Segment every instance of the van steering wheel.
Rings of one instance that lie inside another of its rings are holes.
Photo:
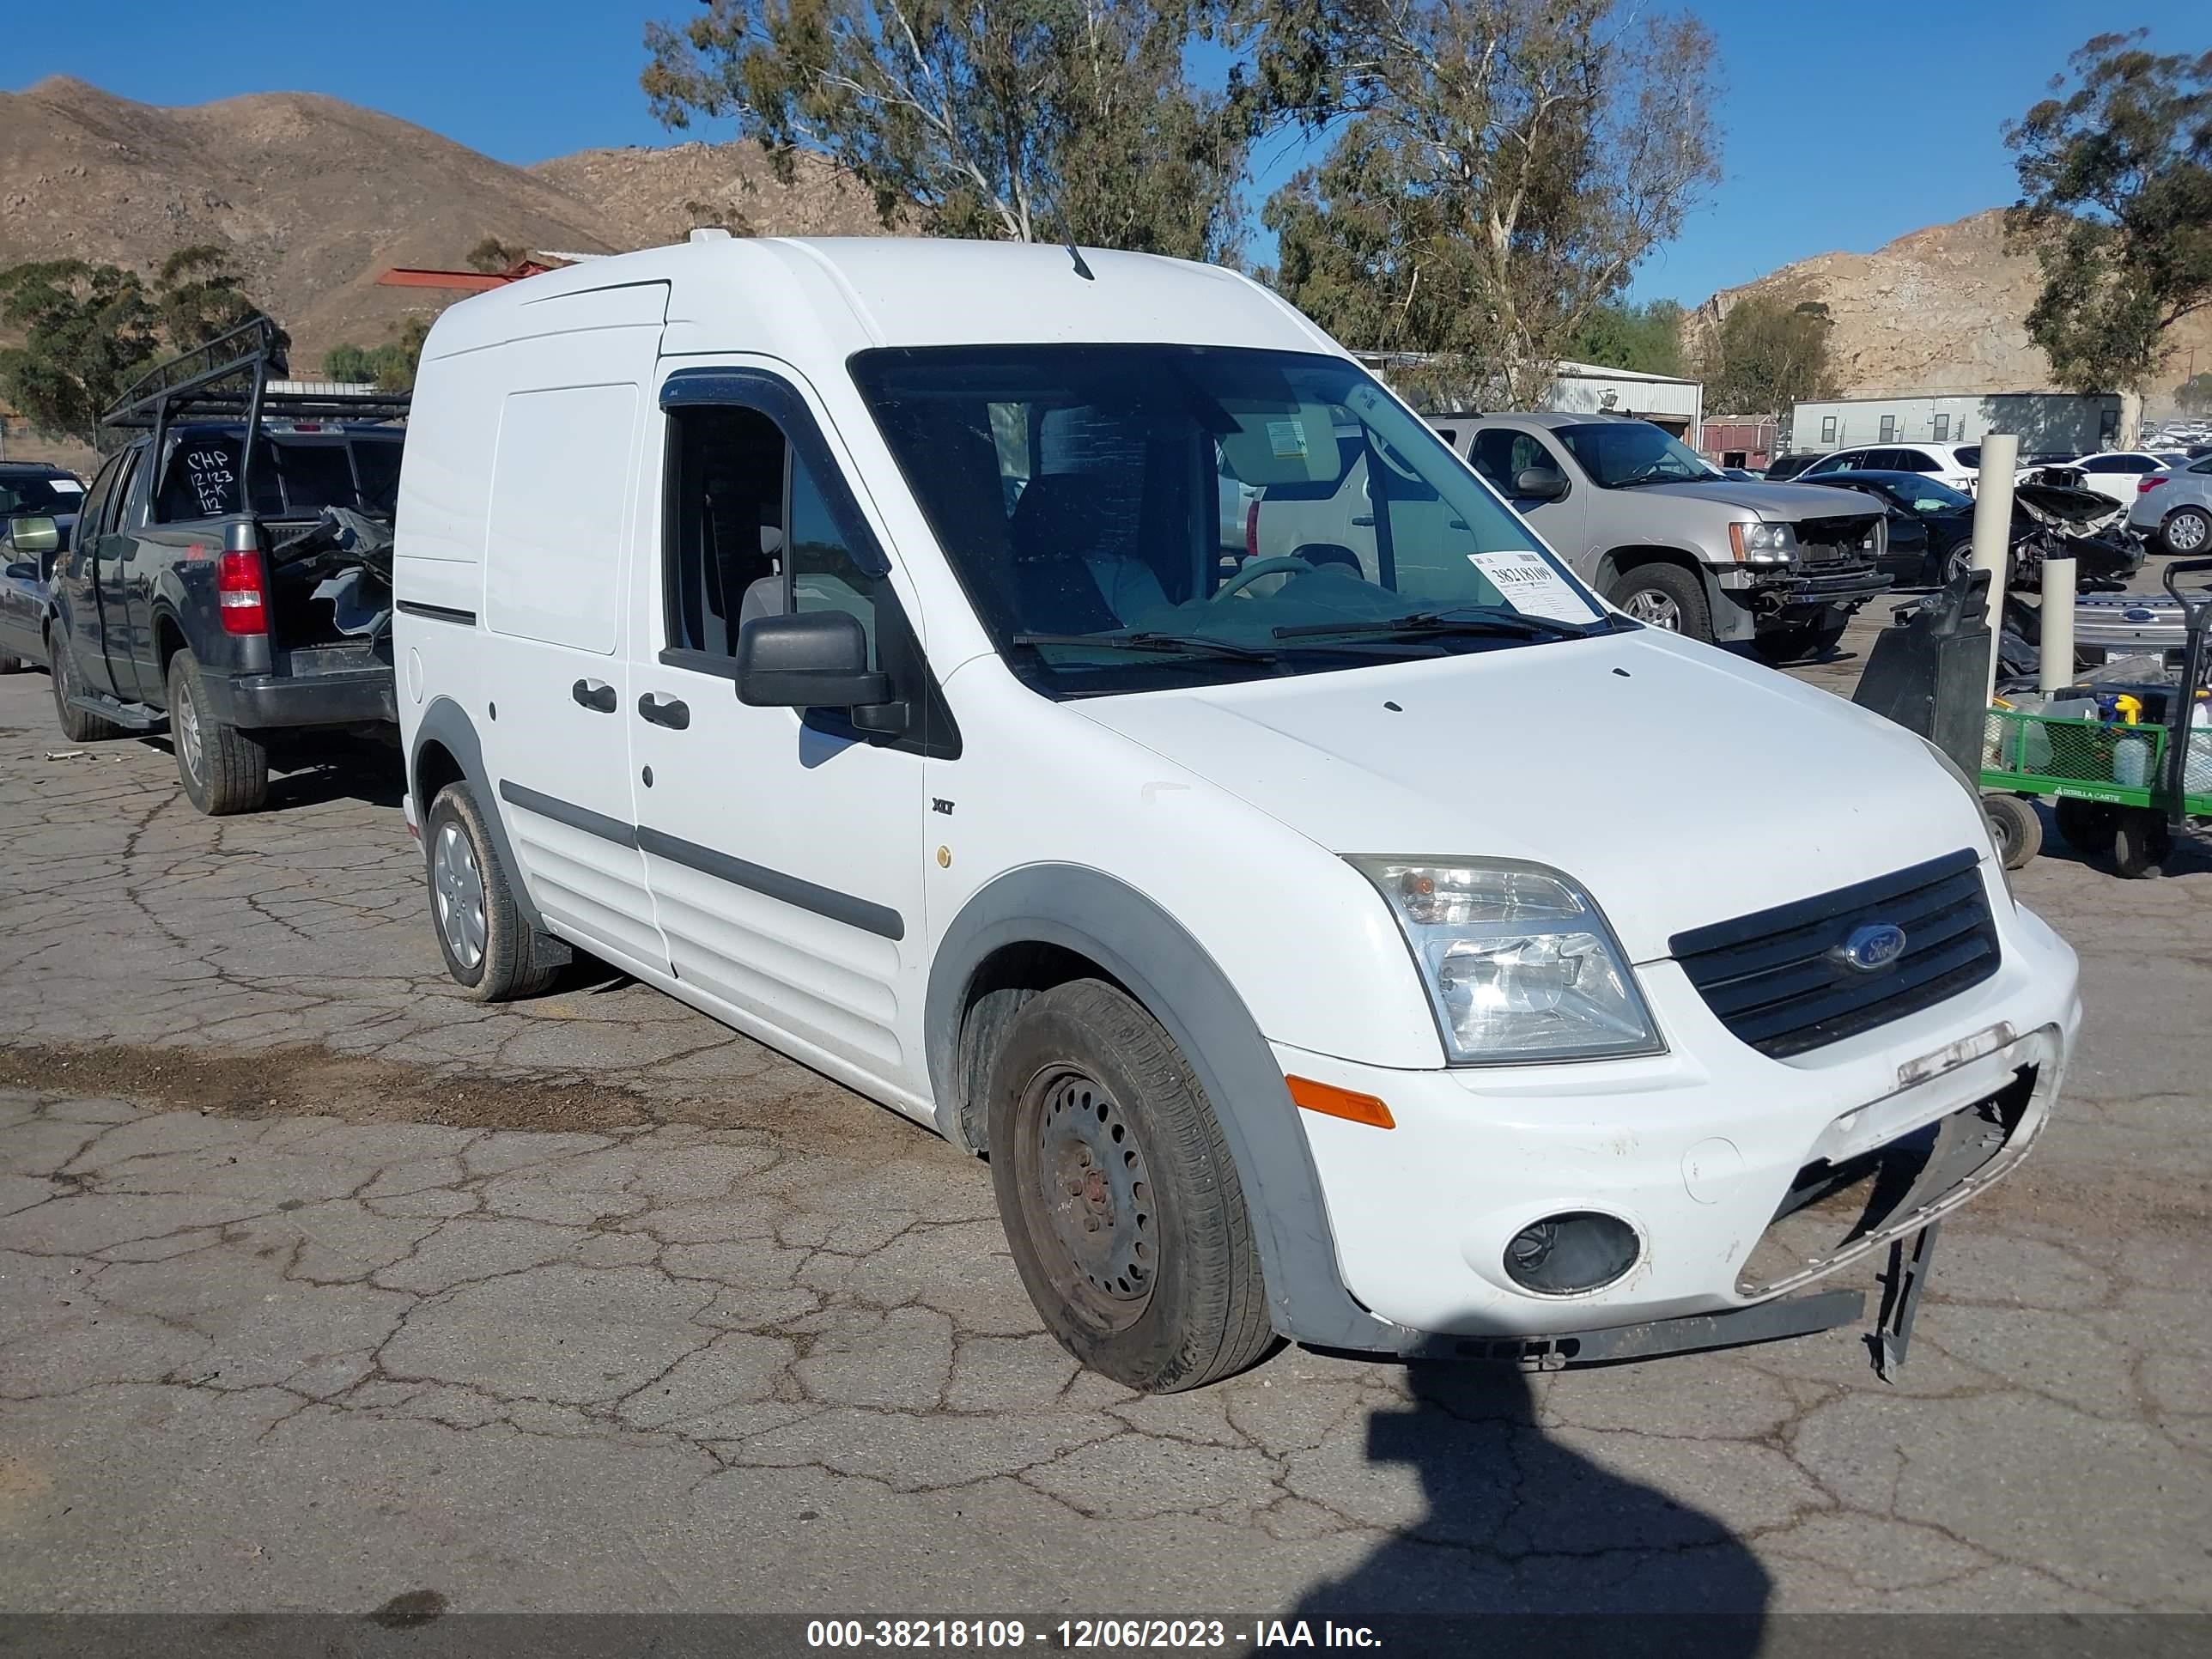
[[[1305,559],[1294,556],[1275,556],[1248,562],[1225,583],[1211,596],[1212,601],[1218,602],[1238,592],[1262,576],[1283,572],[1299,571],[1311,573],[1316,568]]]

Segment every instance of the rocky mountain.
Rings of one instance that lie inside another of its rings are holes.
[[[2041,283],[2034,258],[2006,252],[2001,209],[1905,234],[1871,253],[1829,252],[1790,264],[1753,282],[1717,292],[1692,313],[1686,324],[1692,356],[1735,304],[1753,295],[1826,304],[1834,325],[1831,337],[1831,362],[1845,396],[1877,396],[1915,392],[1996,392],[2045,389],[2050,385],[2048,360],[2028,337],[2024,319]],[[2212,319],[2199,318],[2172,331],[2175,356],[2146,397],[2147,413],[2163,413],[2194,348],[2203,367],[2212,367]]]
[[[606,252],[675,240],[694,223],[719,222],[758,234],[866,234],[877,228],[872,200],[827,163],[805,164],[794,185],[777,183],[756,147],[702,144],[583,152],[526,169],[507,165],[410,123],[326,97],[294,93],[244,96],[192,107],[163,108],[119,99],[76,80],[59,76],[0,98],[0,264],[72,256],[149,270],[174,248],[206,241],[229,248],[252,294],[293,333],[295,363],[307,369],[338,342],[375,345],[409,313],[438,308],[454,296],[436,290],[378,287],[377,275],[393,265],[458,268],[484,235],[536,249]]]

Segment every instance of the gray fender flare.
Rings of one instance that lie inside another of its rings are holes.
[[[517,906],[533,930],[544,935],[549,931],[531,896],[506,830],[497,794],[483,760],[480,740],[466,712],[449,697],[439,696],[430,701],[418,723],[408,753],[406,778],[409,794],[416,796],[421,753],[425,744],[434,741],[441,744],[461,766],[507,875],[509,890]],[[425,820],[431,803],[416,797],[416,811]]]
[[[962,1146],[957,1046],[970,986],[981,963],[1003,946],[1038,942],[1073,951],[1095,962],[1139,1000],[1169,1033],[1200,1079],[1230,1146],[1252,1222],[1276,1331],[1312,1346],[1388,1350],[1402,1346],[1405,1332],[1361,1308],[1343,1285],[1320,1184],[1305,1135],[1272,1051],[1218,964],[1178,922],[1139,890],[1094,868],[1039,864],[1000,875],[971,896],[938,940],[925,1000],[927,1058],[940,1131]]]

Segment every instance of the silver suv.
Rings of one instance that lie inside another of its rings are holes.
[[[1877,568],[1886,539],[1886,519],[1870,502],[1862,508],[1840,492],[1817,487],[1729,481],[1661,428],[1626,416],[1538,413],[1434,416],[1431,423],[1599,591],[1637,619],[1707,640],[1753,642],[1769,660],[1789,660],[1831,649],[1854,612],[1890,585]]]

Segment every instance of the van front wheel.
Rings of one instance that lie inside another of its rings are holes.
[[[1014,1261],[1033,1303],[1054,1337],[1082,1364],[1125,1385],[1151,1393],[1200,1387],[1251,1365],[1273,1346],[1261,1271],[1243,1194],[1226,1142],[1195,1075],[1164,1030],[1128,996],[1097,980],[1061,984],[1028,1000],[1008,1024],[988,1077],[988,1132],[994,1186]]]

